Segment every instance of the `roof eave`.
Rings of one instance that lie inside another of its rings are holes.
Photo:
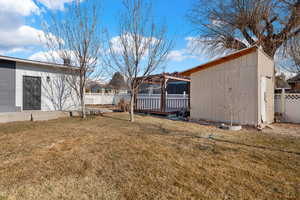
[[[0,56],[0,59],[11,61],[17,62],[20,63],[30,64],[42,66],[46,67],[50,67],[58,69],[62,69],[66,70],[77,71],[79,70],[79,68],[74,66],[68,66],[60,64],[44,62],[31,60],[18,58],[11,57],[5,56]]]
[[[185,71],[181,72],[180,75],[185,76],[191,76],[191,74],[192,74],[199,71],[209,68],[222,63],[235,59],[244,55],[246,55],[253,52],[257,50],[258,48],[257,46],[253,46],[248,48],[247,48],[222,57],[208,62],[204,64],[200,65]]]

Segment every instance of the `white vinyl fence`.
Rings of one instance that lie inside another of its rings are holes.
[[[300,123],[300,95],[299,93],[289,94],[283,92],[282,94],[275,94],[275,111],[276,113],[280,113],[282,115],[282,119],[284,122],[299,123]]]
[[[117,105],[121,99],[123,99],[127,101],[130,101],[130,95],[128,94],[115,94],[95,93],[86,93],[85,96],[85,103],[88,105]],[[156,111],[160,111],[161,103],[161,95],[159,94],[140,94],[137,96],[136,103],[136,109],[141,111],[146,110]],[[175,111],[179,111],[183,109],[187,109],[188,107],[188,103],[189,99],[188,95],[184,94],[167,94],[166,97],[165,108],[167,112]]]
[[[115,94],[97,93],[86,93],[85,96],[85,103],[88,105],[117,105],[122,98],[129,102],[130,99],[130,95],[128,94]]]

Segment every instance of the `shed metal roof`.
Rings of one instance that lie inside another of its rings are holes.
[[[0,55],[0,59],[9,61],[13,61],[21,63],[31,64],[45,67],[49,67],[58,69],[71,70],[79,70],[79,68],[74,66],[68,66],[61,64],[52,63],[48,62],[36,61],[27,59],[17,58],[13,57],[5,56]]]

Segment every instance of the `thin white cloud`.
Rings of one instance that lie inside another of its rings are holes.
[[[201,61],[208,58],[209,57],[205,51],[205,44],[193,37],[185,37],[186,45],[184,48],[171,51],[168,57],[168,58],[170,61],[181,62],[188,59],[195,59]]]
[[[65,49],[67,50],[46,51],[40,51],[35,53],[31,55],[28,59],[33,60],[48,62],[50,62],[60,64],[64,64],[62,63],[64,62],[62,58],[65,54],[66,55],[69,57],[70,57],[71,63],[71,65],[78,66],[79,66],[78,59],[78,58],[76,55],[75,51],[69,50]]]
[[[63,64],[63,59],[61,57],[62,54],[66,54],[64,52],[60,51],[40,51],[31,55],[28,59],[33,60],[48,62],[51,62],[59,64]],[[66,51],[68,55],[70,55],[72,57],[71,60],[75,61],[74,54],[71,52],[73,51]]]
[[[168,56],[168,60],[178,62],[185,61],[183,60],[194,58],[196,59],[197,57],[191,54],[186,50],[188,49],[182,49],[178,50],[174,50],[170,52]]]
[[[28,51],[31,47],[43,45],[44,35],[43,31],[27,25],[25,25],[25,18],[34,15],[38,15],[42,12],[35,2],[39,2],[45,6],[50,9],[63,9],[64,5],[73,1],[74,0],[35,0],[37,1],[29,0],[0,0],[0,54],[12,54],[17,52],[21,52]]]
[[[233,51],[217,52],[219,53],[213,52],[215,53],[210,52],[208,47],[204,40],[194,37],[185,37],[186,45],[184,48],[171,51],[168,57],[170,61],[181,62],[188,59],[195,59],[201,62],[209,60],[212,60],[226,55]]]
[[[207,43],[204,42],[204,39],[193,37],[186,37],[187,45],[187,51],[189,52],[200,60],[213,60],[223,56],[225,56],[233,52],[235,50],[218,51],[214,51],[212,52]]]
[[[111,37],[110,43],[112,50],[116,53],[122,54],[124,46],[122,43],[121,38],[120,36],[116,36],[112,38]],[[153,38],[148,37],[140,36],[142,41],[140,47],[141,48],[145,48],[149,47],[149,45],[152,45],[158,42],[158,40],[157,39],[153,37]],[[127,38],[126,39],[126,41],[128,45],[131,49],[134,49],[135,47],[134,43],[134,39],[132,35],[128,34],[126,34],[121,37]],[[145,54],[142,56],[147,56],[147,48],[145,51]],[[134,50],[133,51],[134,53]]]
[[[0,36],[1,34],[0,41],[0,49],[2,52],[6,51],[10,53],[11,53],[17,50],[19,51],[24,50],[26,46],[39,46],[43,44],[42,40],[44,35],[43,31],[34,28],[29,26],[23,25],[15,29],[10,29],[6,30],[4,29],[0,29]]]
[[[31,0],[0,0],[0,30],[15,30],[24,24],[25,17],[31,16],[33,14],[39,14],[39,9],[35,3]]]
[[[34,13],[39,13],[39,9],[35,3],[31,0],[0,0],[0,12],[9,13],[15,13],[22,16],[28,16]]]
[[[62,63],[62,60],[61,60],[58,52],[50,51],[40,51],[38,52],[37,52],[31,55],[28,59],[33,60],[48,62]]]
[[[49,9],[54,10],[64,10],[65,8],[65,4],[70,3],[74,1],[75,1],[79,1],[78,0],[39,0],[37,1],[41,3]],[[79,2],[83,1],[84,0],[79,0],[80,1]]]
[[[0,54],[11,54],[13,53],[27,51],[31,49],[35,46],[43,46],[44,35],[43,31],[25,24],[25,18],[30,17],[34,15],[38,15],[43,11],[45,7],[51,10],[64,10],[64,6],[68,3],[75,1],[81,2],[84,0],[20,0],[0,0]],[[39,3],[45,6],[39,9]]]
[[[28,51],[27,45],[40,45],[39,36],[43,32],[35,28],[25,25],[25,18],[34,14],[40,14],[38,6],[31,0],[0,0],[0,53],[3,54],[12,54],[12,53]]]

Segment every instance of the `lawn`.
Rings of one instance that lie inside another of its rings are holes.
[[[137,116],[137,120],[134,124],[127,121],[127,115],[123,113],[113,113],[84,120],[77,118],[62,119],[43,122],[24,122],[0,124],[0,200],[19,199],[34,199],[38,200],[49,199],[135,199],[245,199],[300,199],[300,126],[292,126],[294,133],[276,133],[272,129],[261,132],[249,129],[237,132],[224,131],[213,127],[146,116]]]

